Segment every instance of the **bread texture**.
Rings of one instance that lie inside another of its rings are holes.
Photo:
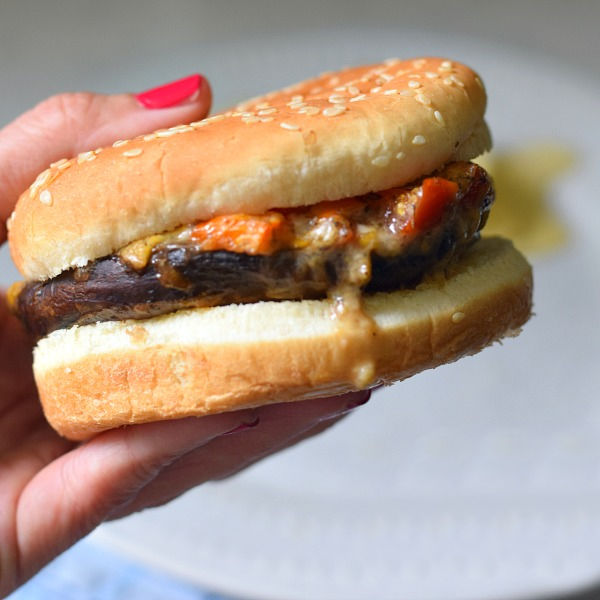
[[[259,214],[270,208],[305,205],[363,194],[407,183],[457,158],[470,159],[484,152],[491,142],[483,118],[487,98],[481,81],[473,71],[459,63],[440,58],[423,58],[406,61],[397,60],[330,73],[254,100],[205,120],[160,131],[131,140],[115,142],[112,147],[86,152],[73,159],[62,159],[43,172],[21,197],[8,224],[12,257],[26,280],[44,280],[107,255],[137,239],[217,215],[241,212]]]
[[[531,315],[532,277],[528,263],[507,241],[491,237],[475,243],[446,275],[437,273],[412,290],[376,294],[364,299],[364,310],[376,324],[373,330],[333,319],[329,301],[266,302],[183,311],[143,321],[108,322],[56,331],[40,341],[35,350],[34,370],[45,414],[55,429],[68,438],[81,441],[105,429],[149,421],[199,416],[274,403],[319,397],[398,380],[476,352],[504,336],[516,333]]]

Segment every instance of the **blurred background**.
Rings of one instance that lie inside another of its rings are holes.
[[[331,432],[266,461],[230,481],[196,489],[170,505],[104,526],[57,560],[13,596],[17,600],[58,598],[335,599],[467,599],[595,597],[600,579],[600,348],[597,309],[600,292],[599,118],[600,76],[600,3],[593,0],[418,1],[232,1],[0,0],[0,126],[52,93],[85,89],[100,92],[140,91],[194,72],[204,73],[212,83],[216,109],[329,69],[396,56],[444,55],[466,62],[480,72],[490,94],[489,119],[496,150],[482,159],[496,179],[499,198],[489,230],[508,234],[533,262],[536,276],[535,313],[521,335],[465,361],[422,374],[385,390]],[[0,283],[7,284],[18,277],[4,247],[0,252]]]

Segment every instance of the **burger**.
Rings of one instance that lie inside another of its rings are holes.
[[[479,238],[495,195],[489,175],[471,160],[490,148],[490,136],[484,120],[486,97],[480,77],[465,65],[442,58],[418,58],[358,67],[330,73],[260,97],[203,120],[158,131],[53,163],[21,197],[8,224],[12,257],[26,280],[11,287],[9,304],[36,341],[33,369],[48,422],[63,436],[80,441],[106,429],[143,422],[205,415],[273,403],[325,396],[396,381],[478,351],[501,337],[516,333],[531,315],[532,276],[529,265],[507,240]]]

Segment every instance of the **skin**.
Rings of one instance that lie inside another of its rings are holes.
[[[199,484],[228,477],[268,455],[321,432],[368,399],[368,392],[256,409],[202,418],[147,424],[105,432],[80,445],[59,437],[45,421],[39,404],[31,368],[31,344],[17,320],[7,310],[4,294],[0,292],[0,598],[5,596],[36,573],[42,567],[105,520],[121,517],[146,508],[161,505]],[[210,88],[204,83],[197,98],[174,107],[157,110],[144,109],[132,95],[63,94],[48,99],[0,131],[0,244],[6,240],[5,222],[20,195],[47,165],[61,158],[164,127],[205,117],[211,102]]]

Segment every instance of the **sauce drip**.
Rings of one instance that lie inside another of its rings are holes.
[[[361,288],[370,279],[371,267],[370,255],[371,250],[368,246],[354,251],[346,262],[345,270],[337,286],[330,290],[328,294],[331,307],[331,317],[335,322],[336,327],[340,340],[341,351],[351,355],[353,365],[350,371],[350,375],[353,385],[360,390],[366,388],[374,383],[376,371],[376,357],[374,347],[374,341],[377,335],[378,327],[375,321],[365,310]]]

